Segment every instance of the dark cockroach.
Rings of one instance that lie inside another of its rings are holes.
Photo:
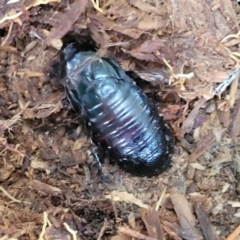
[[[129,76],[125,72],[117,62],[109,58],[101,58],[87,47],[85,48],[78,43],[69,43],[61,51],[61,64],[62,74],[66,76],[65,86],[66,94],[74,110],[85,117],[86,123],[90,130],[93,142],[101,149],[108,154],[109,158],[118,162],[119,166],[128,172],[142,176],[151,176],[160,174],[169,166],[173,152],[174,146],[174,137],[169,127],[158,114],[157,108],[148,98]]]

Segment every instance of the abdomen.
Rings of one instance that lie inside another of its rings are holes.
[[[173,137],[171,131],[158,115],[156,107],[151,103],[145,94],[133,83],[116,79],[110,79],[115,82],[116,89],[111,89],[112,91],[106,97],[101,99],[98,106],[91,107],[86,105],[83,106],[88,120],[91,124],[91,129],[93,141],[103,149],[109,153],[110,158],[115,159],[123,169],[134,174],[151,176],[156,175],[164,171],[169,166],[173,149]],[[108,84],[108,80],[105,79],[105,84],[100,85]]]
[[[170,129],[159,116],[156,108],[153,104],[135,83],[131,78],[127,76],[121,66],[112,60],[96,58],[92,60],[93,52],[76,52],[75,45],[69,45],[66,50],[62,51],[65,61],[65,68],[66,76],[68,80],[65,85],[67,96],[75,111],[80,112],[80,110],[85,117],[92,135],[93,142],[95,143],[108,153],[110,158],[116,160],[123,169],[136,175],[151,176],[159,174],[165,170],[169,166],[173,152],[174,144],[174,138]],[[85,61],[90,61],[85,67],[82,66]]]

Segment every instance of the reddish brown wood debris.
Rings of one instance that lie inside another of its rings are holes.
[[[223,239],[234,240],[239,234],[239,198],[240,188],[238,183],[240,178],[239,157],[239,85],[239,16],[240,8],[236,1],[224,0],[213,1],[189,0],[168,1],[146,0],[76,0],[70,1],[46,0],[5,0],[0,7],[0,209],[0,239],[108,239],[129,240],[133,238],[144,239],[207,239]],[[63,79],[59,79],[58,72],[51,71],[52,64],[57,64],[63,36],[69,32],[78,40],[79,35],[91,37],[97,44],[100,56],[113,57],[128,71],[133,71],[144,80],[139,82],[143,90],[153,97],[158,106],[159,112],[171,125],[177,139],[172,165],[166,172],[159,176],[149,179],[134,177],[123,172],[115,165],[104,163],[102,169],[107,178],[100,177],[90,153],[91,143],[81,119],[69,110],[62,85]],[[152,206],[158,206],[158,210],[154,210]]]

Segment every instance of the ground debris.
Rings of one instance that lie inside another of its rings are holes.
[[[172,50],[168,47],[167,43],[165,43],[158,39],[159,40],[152,40],[146,41],[142,44],[136,48],[129,51],[128,52],[130,55],[136,58],[141,60],[152,61],[152,62],[161,60],[165,59],[171,62],[174,62],[174,54]]]
[[[240,226],[239,226],[225,239],[228,240],[233,240],[237,239],[240,233]]]
[[[192,236],[191,237],[191,239],[203,239],[203,237],[200,233],[196,228],[195,226],[196,224],[196,220],[189,206],[189,204],[186,198],[182,195],[177,193],[173,193],[172,195],[171,193],[171,198],[174,208],[175,211],[177,215],[181,226],[186,233],[186,235]]]
[[[44,183],[37,180],[34,180],[30,182],[29,186],[33,189],[43,194],[50,195],[57,195],[62,193],[62,190],[56,187],[54,187]]]
[[[185,231],[182,227],[175,223],[171,223],[166,221],[163,221],[163,227],[164,229],[171,238],[175,240],[183,240],[181,239],[191,240],[192,238],[192,237],[191,233]]]
[[[212,146],[215,141],[215,137],[216,138],[214,134],[210,132],[206,137],[206,138],[201,139],[198,143],[198,145],[194,151],[190,156],[188,160],[190,163],[194,162],[208,149]]]
[[[135,0],[86,0],[82,1],[34,0],[26,1],[3,0],[0,9],[0,184],[0,239],[99,239],[129,240],[133,238],[144,239],[223,239],[234,240],[239,234],[240,215],[239,208],[239,192],[240,166],[238,138],[239,134],[239,65],[240,61],[239,48],[240,44],[239,19],[240,8],[237,1],[223,0],[216,1],[184,0],[173,1]],[[164,174],[149,179],[134,177],[121,171],[116,165],[111,165],[106,161],[103,165],[111,181],[103,180],[90,154],[91,143],[81,119],[69,110],[62,86],[64,79],[52,78],[51,67],[59,57],[59,52],[64,42],[62,38],[68,32],[78,40],[78,35],[90,37],[97,43],[100,55],[114,57],[126,71],[134,71],[143,81],[138,81],[144,91],[156,100],[160,114],[166,121],[170,122],[177,139],[175,151],[171,167]]]
[[[157,238],[154,238],[146,236],[142,234],[137,231],[132,230],[126,227],[123,227],[119,228],[119,233],[121,233],[133,238],[133,237],[138,239],[141,240],[157,240]]]
[[[152,208],[149,209],[143,212],[143,214],[142,218],[146,226],[149,236],[153,238],[160,239],[164,239],[164,234],[159,217],[157,211]]]
[[[111,195],[108,195],[104,196],[108,199],[112,199],[114,201],[123,201],[133,203],[139,206],[140,207],[144,208],[148,208],[148,205],[144,204],[141,200],[137,199],[133,194],[130,194],[126,192],[120,192],[114,191],[109,194]]]
[[[202,231],[206,240],[220,240],[208,217],[208,215],[201,203],[200,199],[194,199],[194,205],[195,211],[197,215],[197,217],[200,223]]]
[[[83,0],[77,0],[72,4],[70,5],[68,10],[64,13],[58,13],[58,15],[54,17],[56,17],[56,19],[54,19],[55,23],[53,26],[53,28],[47,38],[46,41],[48,44],[52,42],[55,39],[61,39],[66,33],[70,31],[73,25],[79,18],[82,12],[84,12],[84,11],[87,6],[88,2],[87,0],[81,1]]]
[[[229,128],[230,132],[230,136],[234,139],[238,137],[240,133],[240,101],[238,100],[236,105],[235,106],[231,115],[231,122]]]
[[[48,227],[46,230],[44,237],[47,240],[68,240],[69,238],[69,236],[67,232],[62,230],[61,228],[57,229],[55,227],[51,226],[52,227]]]

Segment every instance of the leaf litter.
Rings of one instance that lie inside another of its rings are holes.
[[[239,120],[239,67],[240,53],[239,14],[240,8],[236,1],[225,0],[215,1],[185,1],[126,0],[42,1],[2,1],[0,7],[0,35],[1,39],[0,56],[0,201],[0,239],[171,239],[237,239],[239,232],[239,183],[240,161],[238,156]],[[103,180],[97,173],[97,169],[90,154],[91,143],[82,122],[69,109],[64,102],[64,92],[60,85],[60,79],[52,79],[50,67],[57,58],[59,50],[63,44],[62,39],[68,32],[84,36],[90,36],[98,45],[100,55],[113,57],[120,62],[125,70],[134,72],[143,79],[143,90],[155,97],[162,116],[172,125],[177,141],[172,167],[160,176],[149,179],[134,177],[121,171],[116,165],[104,164],[103,169],[109,176],[109,181]]]

